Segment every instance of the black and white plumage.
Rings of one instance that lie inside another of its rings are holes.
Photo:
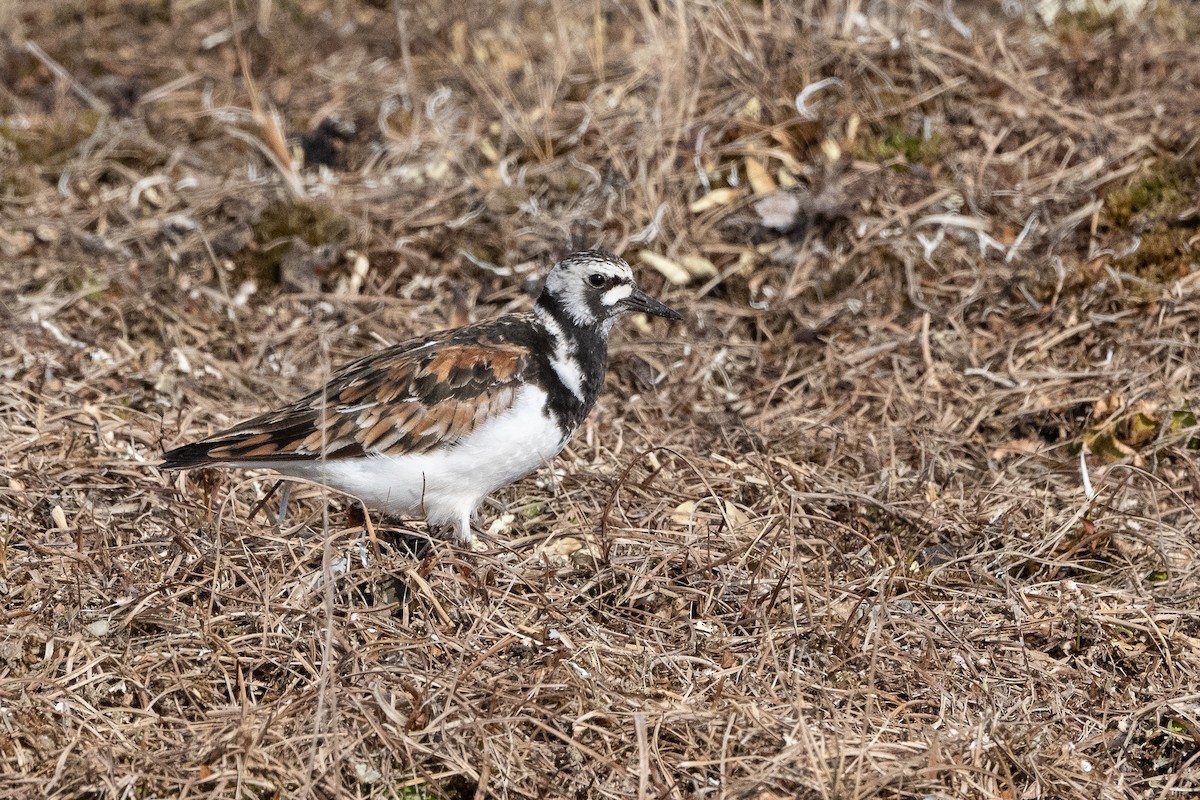
[[[683,319],[679,313],[637,289],[628,263],[600,250],[570,254],[552,267],[534,310],[412,339],[355,361],[338,371],[323,388],[284,407],[164,454],[163,470],[223,465],[244,468],[269,468],[286,475],[314,480],[359,498],[368,507],[395,516],[423,515],[432,526],[453,526],[460,542],[471,543],[471,517],[486,496],[543,466],[561,451],[594,405],[604,379],[610,330],[617,319],[628,312],[644,312],[671,319]]]

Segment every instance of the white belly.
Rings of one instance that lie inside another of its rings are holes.
[[[544,412],[546,393],[529,385],[521,390],[516,403],[504,414],[484,424],[454,446],[424,454],[335,459],[327,462],[279,463],[270,466],[283,473],[315,480],[359,498],[370,508],[399,516],[424,515],[432,524],[464,523],[487,495],[548,463],[563,447],[570,435],[564,436],[555,421]]]

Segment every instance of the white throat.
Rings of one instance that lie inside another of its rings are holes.
[[[585,401],[584,377],[577,360],[573,344],[565,334],[557,320],[549,313],[538,307],[535,313],[555,342],[555,348],[550,360],[551,366],[565,387],[581,402]],[[604,328],[606,336],[611,325]]]

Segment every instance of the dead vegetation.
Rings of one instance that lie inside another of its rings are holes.
[[[1035,3],[429,3],[17,2],[0,11],[0,474],[0,792],[9,797],[742,798],[1167,798],[1200,790],[1200,658],[1197,379],[1200,320],[1197,18],[1187,2],[1162,0],[1130,16],[1101,2],[1052,19]],[[480,556],[439,545],[421,560],[363,536],[340,499],[300,486],[284,531],[251,510],[271,484],[264,476],[212,473],[165,479],[151,467],[163,449],[300,394],[336,364],[409,334],[523,306],[541,267],[581,244],[619,250],[690,320],[685,329],[634,321],[617,336],[608,390],[586,428],[553,467],[505,492],[481,520],[495,549]]]

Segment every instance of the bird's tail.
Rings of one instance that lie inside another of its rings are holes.
[[[164,453],[162,462],[157,467],[163,470],[183,470],[212,465],[220,462],[209,455],[211,449],[214,445],[208,442],[195,442],[176,448]]]

